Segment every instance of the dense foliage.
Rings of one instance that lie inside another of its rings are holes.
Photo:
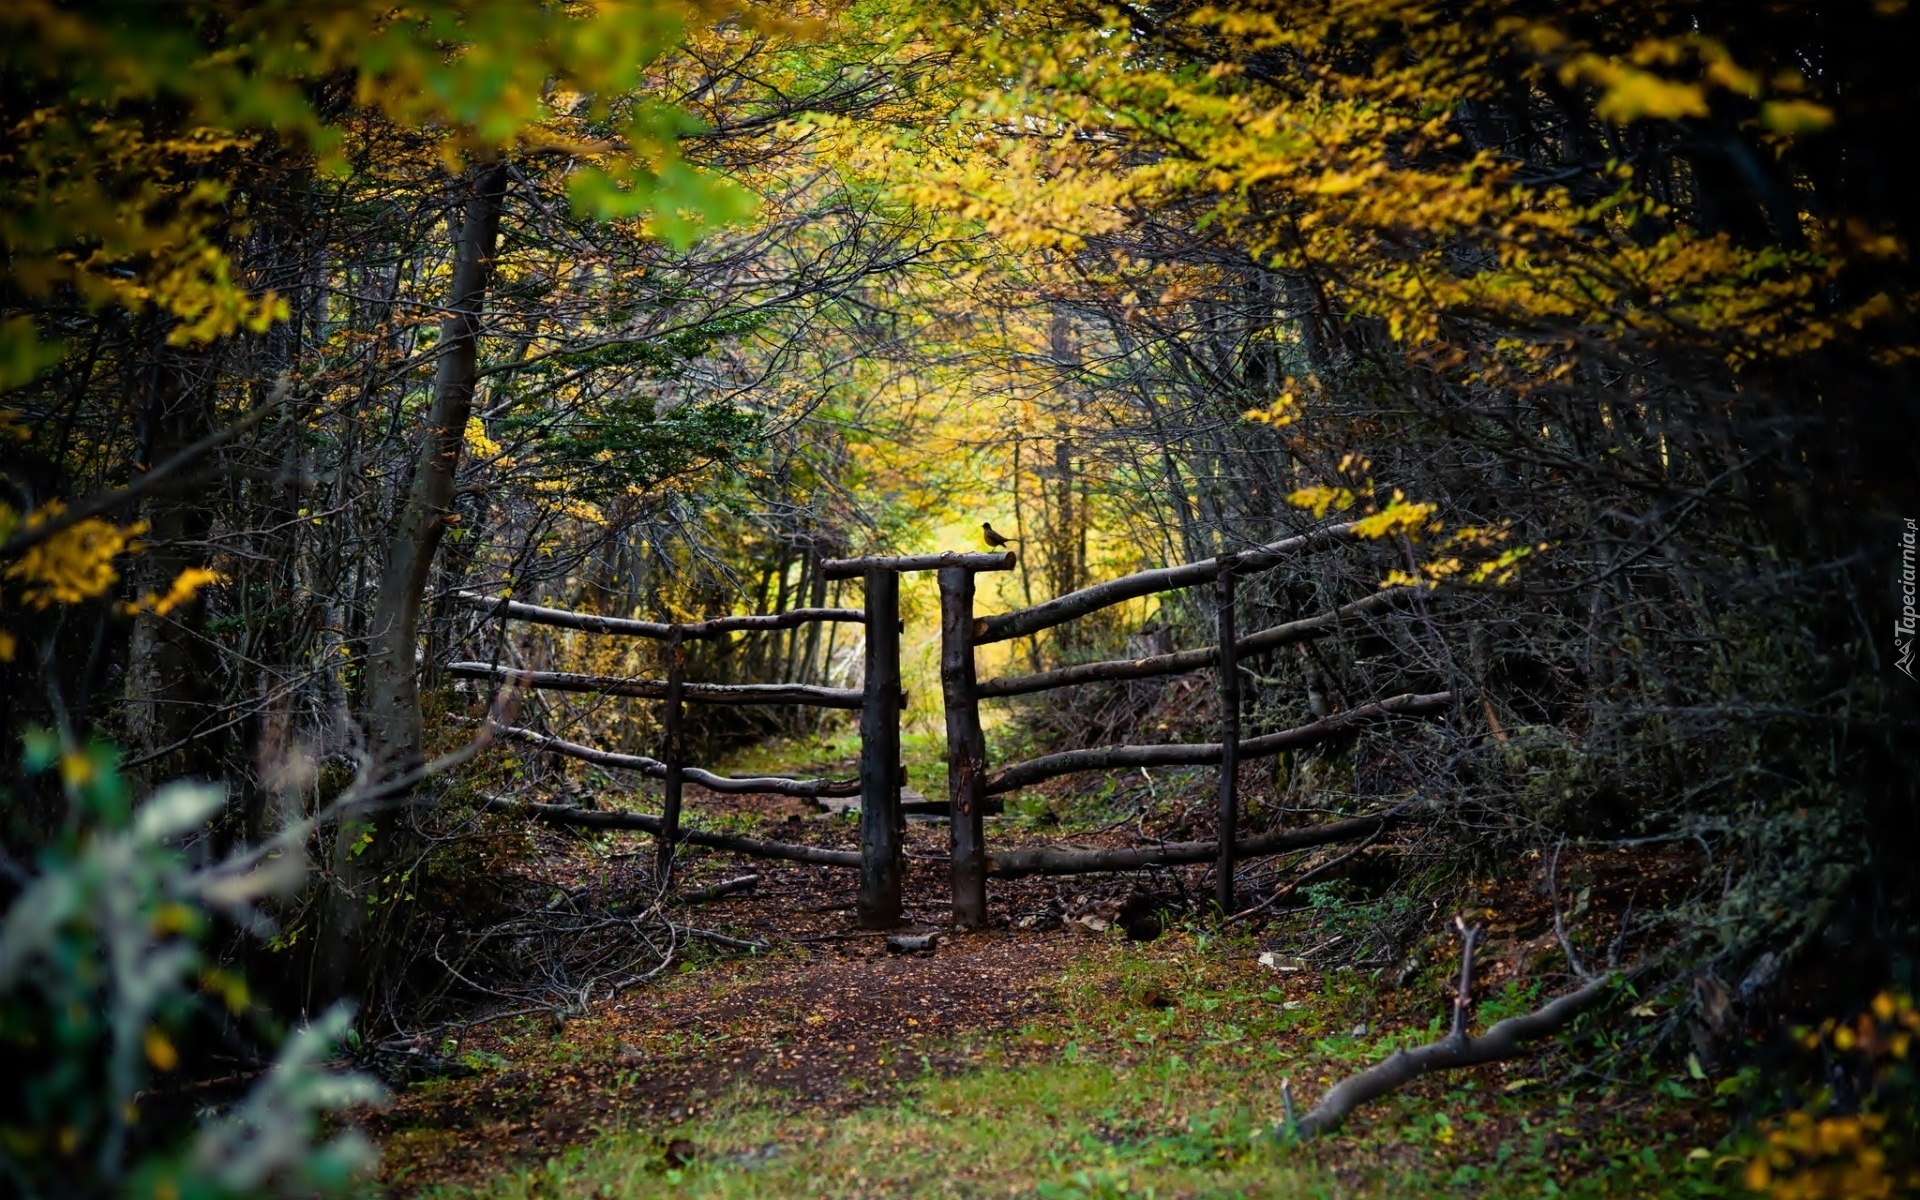
[[[240,967],[286,1013],[357,999],[363,1028],[395,1033],[466,986],[418,950],[499,902],[463,863],[473,798],[557,785],[567,768],[474,740],[492,696],[443,677],[452,658],[613,674],[657,673],[658,648],[511,628],[454,602],[467,589],[618,615],[674,620],[848,601],[819,564],[847,550],[950,548],[990,517],[1019,542],[1021,564],[984,606],[1024,605],[1124,570],[1202,559],[1341,517],[1362,521],[1363,542],[1244,586],[1245,622],[1273,625],[1402,585],[1420,598],[1343,636],[1248,663],[1246,722],[1278,729],[1414,687],[1467,697],[1439,728],[1379,733],[1282,761],[1266,817],[1415,802],[1425,834],[1408,870],[1432,890],[1576,840],[1689,856],[1677,890],[1639,905],[1616,940],[1655,963],[1667,1044],[1726,1051],[1721,1010],[1851,1012],[1909,964],[1916,926],[1913,640],[1916,169],[1901,137],[1920,86],[1906,59],[1918,18],[1903,0],[1484,0],[903,6],[879,0],[762,10],[648,0],[315,5],[18,0],[1,10],[0,287],[0,726],[42,739],[0,814],[11,915],[117,842],[79,837],[73,805],[93,784],[40,770],[103,737],[123,747],[126,785],[174,816],[136,848],[154,905],[179,887],[181,845],[216,861],[296,839],[312,870],[275,900],[271,944],[194,921],[214,971]],[[995,738],[1065,744],[1184,736],[1218,716],[1180,688],[1130,686],[1017,709]],[[746,636],[692,648],[696,679],[849,683],[860,647],[833,630]],[[1175,597],[1009,645],[1026,667],[1205,642],[1206,616]],[[661,735],[650,705],[546,696],[515,699],[517,721],[614,750],[653,753]],[[7,1129],[112,1131],[135,1059],[124,1037]],[[693,731],[702,753],[811,727],[799,716],[717,714]],[[931,729],[938,709],[910,663],[911,722]],[[8,1037],[21,1046],[37,1004],[8,992]],[[117,1149],[91,1169],[98,1187],[142,1171]],[[159,1011],[94,997],[101,1021]],[[908,589],[908,619],[930,628],[928,596]]]

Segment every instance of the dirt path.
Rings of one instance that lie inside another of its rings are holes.
[[[397,1196],[436,1182],[472,1181],[516,1163],[536,1160],[614,1129],[659,1128],[665,1140],[674,1124],[724,1103],[761,1103],[789,1111],[845,1112],[874,1102],[904,1082],[965,1069],[984,1060],[1019,1061],[1046,1053],[1038,1039],[1021,1039],[1018,1032],[1057,1013],[1059,981],[1077,958],[1097,952],[1098,942],[1058,916],[1111,912],[1134,885],[1119,881],[1086,885],[1035,879],[994,888],[996,928],[983,934],[948,934],[945,872],[913,855],[945,854],[945,827],[918,823],[909,829],[908,924],[896,932],[942,934],[932,954],[892,954],[883,936],[853,927],[853,872],[708,855],[692,861],[685,886],[700,886],[750,871],[761,876],[756,889],[678,913],[676,921],[773,944],[769,955],[716,952],[690,941],[681,968],[563,1022],[526,1017],[469,1031],[457,1051],[506,1064],[469,1078],[437,1080],[405,1088],[369,1130],[386,1148],[386,1178]],[[803,823],[782,810],[759,812],[765,835],[833,844],[852,832],[833,823]],[[555,856],[579,852],[556,840]]]

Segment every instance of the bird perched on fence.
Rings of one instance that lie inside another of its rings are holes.
[[[994,530],[990,523],[982,521],[983,538],[990,547],[997,548],[1012,544],[1019,544],[1019,539],[1010,539]]]

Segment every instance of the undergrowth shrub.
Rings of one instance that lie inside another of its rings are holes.
[[[70,810],[64,828],[33,864],[5,861],[11,898],[0,926],[0,1051],[8,1081],[0,1096],[0,1190],[25,1197],[143,1196],[163,1200],[210,1200],[259,1194],[302,1195],[339,1192],[373,1161],[373,1147],[355,1131],[321,1137],[320,1115],[376,1100],[380,1092],[370,1079],[328,1070],[324,1061],[348,1028],[349,1012],[338,1007],[284,1039],[276,1060],[235,1103],[223,1109],[170,1115],[169,1094],[190,1093],[180,1071],[195,1031],[228,1015],[270,1024],[250,1001],[245,981],[220,967],[206,951],[218,917],[256,934],[267,932],[261,901],[304,880],[301,833],[210,863],[196,863],[185,846],[226,803],[223,788],[195,783],[173,783],[135,806],[110,748],[65,749],[47,735],[29,739],[27,775],[57,767]]]

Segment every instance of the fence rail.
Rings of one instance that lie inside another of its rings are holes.
[[[986,794],[998,795],[1063,775],[1086,771],[1157,766],[1221,764],[1224,742],[1113,746],[1061,752],[1030,759],[1010,766],[987,780]],[[1314,745],[1344,734],[1358,726],[1388,716],[1431,715],[1451,708],[1456,696],[1450,691],[1430,694],[1404,694],[1328,716],[1305,725],[1236,741],[1239,760],[1251,760]]]
[[[976,620],[973,641],[977,646],[1035,633],[1129,600],[1213,581],[1220,568],[1219,558],[1141,572],[1090,586],[1025,609]],[[1282,564],[1290,556],[1318,550],[1352,540],[1352,525],[1341,524],[1264,545],[1237,555],[1243,572],[1263,571]]]
[[[453,592],[451,600],[460,606],[519,621],[595,633],[618,634],[668,641],[677,634],[684,640],[701,640],[732,632],[786,630],[812,621],[859,622],[865,620],[862,610],[843,608],[799,608],[776,614],[734,616],[689,623],[674,624],[610,617],[524,603],[504,597],[466,591]]]
[[[881,700],[873,694],[871,670],[867,689],[837,689],[804,684],[711,684],[685,681],[686,642],[734,632],[789,629],[813,621],[864,621],[872,631],[876,618],[870,601],[867,609],[803,608],[782,613],[718,618],[692,623],[663,623],[597,616],[471,592],[456,592],[453,602],[495,617],[594,633],[645,637],[667,642],[668,678],[659,680],[528,670],[480,662],[455,662],[444,668],[453,677],[513,686],[663,700],[664,750],[662,759],[603,751],[530,730],[496,725],[493,732],[546,751],[663,780],[662,815],[587,813],[585,824],[596,827],[641,829],[658,835],[661,878],[670,880],[677,846],[683,842],[796,861],[860,866],[864,855],[681,829],[683,785],[687,780],[723,793],[763,792],[815,799],[866,793],[868,766],[863,756],[861,779],[852,781],[774,777],[735,779],[685,764],[683,708],[686,702],[745,705],[793,704],[842,709],[871,709]],[[555,806],[534,805],[524,810],[557,821]],[[906,700],[898,692],[895,666],[894,713]],[[892,770],[896,780],[905,777],[896,762]],[[897,613],[886,618],[890,627],[897,624]]]
[[[985,879],[1008,873],[1011,864],[1071,863],[1073,871],[1129,868],[1091,865],[1202,860],[1198,846],[1215,862],[1215,900],[1221,911],[1231,911],[1234,862],[1264,842],[1237,840],[1239,762],[1317,744],[1386,718],[1440,714],[1458,702],[1454,692],[1410,693],[1377,701],[1294,728],[1244,738],[1240,731],[1239,660],[1244,656],[1331,635],[1358,618],[1387,611],[1418,593],[1413,587],[1384,590],[1323,613],[1238,636],[1234,619],[1237,581],[1356,538],[1352,524],[1338,524],[1208,560],[1140,572],[1099,583],[1025,609],[975,618],[971,577],[962,570],[942,570],[942,675],[947,709],[953,905],[955,923],[976,928],[986,922]],[[1217,837],[1212,843],[1192,843],[1179,858],[1167,859],[1160,850],[1076,852],[1064,858],[1037,851],[1025,859],[988,853],[981,816],[987,799],[1049,779],[1085,771],[1172,765],[1216,765],[1219,771]],[[1043,755],[990,772],[979,734],[979,701],[1093,683],[1192,673],[1213,667],[1221,717],[1218,742],[1111,746]],[[1215,626],[1214,645],[1146,658],[1079,664],[1023,675],[976,680],[973,651],[977,646],[1030,635],[1128,601],[1181,588],[1209,586]]]
[[[860,794],[860,782],[857,778],[846,780],[824,779],[795,779],[780,777],[731,777],[692,767],[682,767],[682,779],[718,793],[733,794],[775,794],[810,799],[851,797]],[[649,757],[600,750],[529,729],[503,725],[494,725],[490,727],[495,735],[553,753],[602,766],[633,771],[650,778],[665,779],[669,768],[666,762]]]
[[[1137,659],[1083,663],[1026,675],[990,678],[979,683],[978,694],[983,698],[1014,696],[1081,684],[1192,673],[1214,666],[1219,656],[1216,645]],[[1384,612],[1413,595],[1418,589],[1401,587],[1386,589],[1332,611],[1260,630],[1237,639],[1239,653],[1250,654],[1332,635],[1358,617]]]
[[[1239,660],[1245,656],[1327,636],[1425,593],[1415,588],[1389,588],[1321,613],[1239,636],[1235,619],[1237,581],[1356,538],[1351,525],[1333,525],[1234,554],[1115,578],[1021,610],[975,618],[976,573],[1012,569],[1014,553],[859,557],[821,562],[822,577],[861,577],[865,595],[862,609],[822,608],[676,624],[598,617],[471,592],[455,593],[455,602],[492,616],[589,632],[656,638],[669,643],[669,672],[666,681],[511,668],[472,661],[447,665],[453,676],[519,686],[665,700],[666,753],[660,758],[601,751],[530,729],[496,725],[496,734],[538,749],[666,780],[663,814],[606,813],[496,800],[488,806],[562,824],[644,830],[660,836],[663,869],[670,869],[672,847],[682,841],[750,854],[859,869],[858,914],[861,924],[880,928],[899,921],[905,863],[899,721],[907,698],[900,688],[899,576],[908,571],[937,570],[941,605],[941,682],[946,711],[952,917],[961,928],[985,925],[987,879],[1034,874],[1072,874],[1213,861],[1219,908],[1231,912],[1233,866],[1237,859],[1373,836],[1402,818],[1406,806],[1371,816],[1239,837],[1238,763],[1319,743],[1383,720],[1442,714],[1459,702],[1455,692],[1403,693],[1291,728],[1244,737],[1239,730]],[[1214,765],[1220,773],[1215,840],[1112,850],[1061,847],[989,852],[982,823],[992,797],[1063,775],[1086,771],[1173,765]],[[1204,743],[1106,746],[1039,756],[990,771],[979,711],[980,701],[1085,684],[1191,673],[1213,668],[1221,708],[1219,741]],[[683,764],[681,708],[689,703],[802,704],[861,711],[859,779],[730,778]],[[1209,587],[1215,626],[1214,645],[1143,658],[1076,664],[1025,675],[977,679],[976,647],[1029,635],[1133,599],[1203,584]],[[808,621],[856,621],[865,625],[865,675],[861,689],[840,689],[801,684],[711,684],[686,681],[684,642],[737,631],[790,629]],[[763,792],[809,798],[860,796],[860,851],[837,851],[678,828],[683,780],[725,793]]]
[[[442,668],[455,678],[486,680],[537,689],[600,694],[647,699],[667,700],[672,681],[530,670],[476,662],[454,662]],[[861,707],[864,693],[859,689],[840,689],[801,684],[715,684],[683,682],[682,697],[686,702],[735,705],[771,705],[788,704],[853,710]]]

